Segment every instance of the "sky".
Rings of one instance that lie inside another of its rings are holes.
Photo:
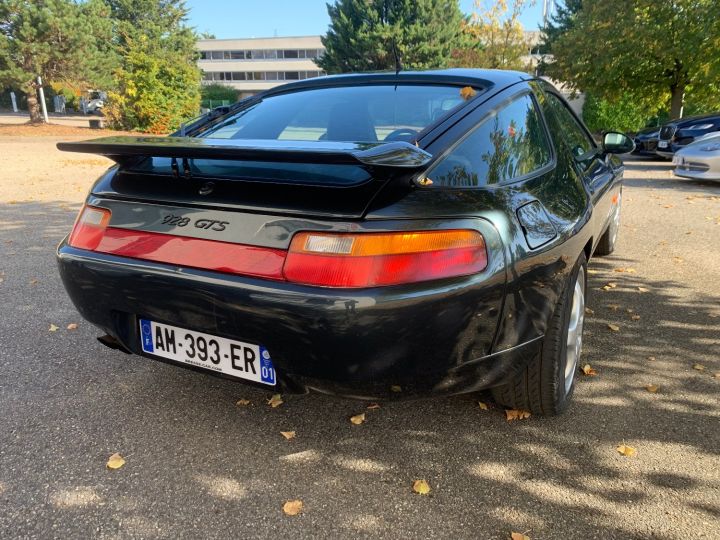
[[[210,32],[219,39],[284,36],[320,35],[326,32],[329,21],[326,6],[326,0],[187,0],[186,4],[190,9],[189,23],[196,28],[198,32]],[[535,5],[528,8],[520,18],[526,30],[536,30],[542,17],[542,0],[538,0]],[[469,13],[473,10],[473,0],[460,0],[462,11]]]

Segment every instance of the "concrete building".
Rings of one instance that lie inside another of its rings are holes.
[[[203,71],[203,82],[207,84],[218,83],[236,88],[240,93],[240,98],[292,81],[320,76],[325,74],[314,62],[324,51],[320,36],[302,36],[296,37],[256,38],[244,39],[211,39],[199,40],[197,46],[200,52],[199,66]]]

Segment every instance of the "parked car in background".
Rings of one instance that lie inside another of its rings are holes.
[[[105,333],[101,340],[108,347],[286,392],[320,391],[365,398],[418,395],[455,394],[491,388],[499,403],[549,416],[564,411],[574,390],[582,344],[588,259],[614,251],[620,223],[623,165],[617,155],[633,151],[634,144],[625,134],[610,132],[599,145],[553,86],[520,72],[457,70],[329,76],[284,85],[209,114],[169,138],[117,137],[58,144],[60,150],[101,154],[118,162],[94,184],[71,234],[57,250],[63,284],[82,315]]]
[[[689,117],[676,120],[664,124],[660,130],[656,153],[660,156],[668,159],[673,157],[674,153],[703,136],[711,132],[720,131],[720,112],[701,116]]]
[[[706,180],[720,181],[720,132],[704,136],[698,140],[677,151],[673,158],[673,162],[676,166],[674,173],[678,177]]]
[[[657,126],[641,129],[633,138],[635,145],[635,150],[633,154],[638,155],[656,157],[657,143],[658,143],[660,127]]]

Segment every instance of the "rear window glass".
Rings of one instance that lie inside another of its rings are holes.
[[[464,101],[461,88],[453,86],[429,85],[361,85],[352,87],[318,88],[267,97],[262,101],[239,112],[220,124],[202,133],[200,137],[232,139],[286,140],[360,142],[413,141],[421,131]]]

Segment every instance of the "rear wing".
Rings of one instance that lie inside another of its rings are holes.
[[[139,158],[156,157],[183,159],[240,160],[278,162],[343,164],[401,168],[406,169],[420,168],[428,164],[432,158],[431,154],[409,143],[398,141],[383,143],[356,143],[321,141],[253,140],[176,137],[114,136],[85,141],[57,143],[57,148],[62,151],[89,153],[106,156],[121,165],[132,163]]]

